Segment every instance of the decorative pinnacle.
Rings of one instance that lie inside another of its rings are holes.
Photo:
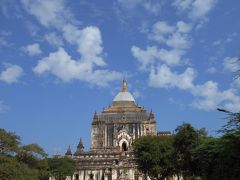
[[[97,113],[95,110],[93,119],[97,119],[98,118]]]
[[[81,137],[78,145],[77,144],[77,149],[75,153],[73,154],[76,156],[77,156],[83,153],[84,152],[84,148],[82,140],[82,139]]]
[[[80,138],[80,141],[77,147],[77,148],[82,149],[84,149],[83,142],[82,143],[82,138]]]
[[[122,92],[127,92],[127,84],[125,78],[123,79]]]
[[[65,155],[72,155],[71,148],[69,144],[66,154],[65,152]]]
[[[150,119],[154,119],[154,114],[151,108],[150,115]]]

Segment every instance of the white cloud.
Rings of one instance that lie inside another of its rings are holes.
[[[156,71],[153,67],[151,70],[149,78],[149,85],[153,87],[161,87],[166,88],[177,87],[184,90],[192,88],[193,85],[192,82],[194,79],[196,75],[196,73],[193,68],[188,68],[181,74],[179,74],[172,72],[170,68],[166,65],[160,65]]]
[[[152,27],[152,29],[148,37],[151,41],[152,40],[159,42],[159,43],[169,47],[171,49],[165,49],[163,48],[159,49],[155,46],[148,46],[145,51],[136,46],[132,46],[131,50],[133,55],[140,63],[140,69],[143,70],[154,64],[157,65],[164,63],[171,66],[180,64],[182,56],[186,53],[186,49],[188,49],[191,45],[191,41],[188,35],[192,28],[192,26],[182,21],[179,21],[173,26],[164,21],[157,21]]]
[[[172,33],[175,31],[175,27],[168,24],[167,22],[163,21],[159,21],[155,23],[152,28],[154,33],[163,34],[161,35]]]
[[[192,27],[191,25],[186,23],[182,21],[178,21],[176,25],[177,29],[178,32],[183,33],[187,33],[191,31]]]
[[[63,41],[62,38],[55,33],[53,32],[46,34],[44,37],[49,43],[50,44],[54,46],[58,47],[63,45]]]
[[[158,56],[158,51],[157,47],[153,46],[154,47],[147,47],[146,50],[143,50],[138,47],[134,46],[132,46],[131,51],[133,55],[140,63],[140,69],[144,70],[150,65],[154,63],[154,61]]]
[[[46,0],[21,0],[25,8],[28,12],[29,14],[34,15],[43,26],[48,27],[50,26],[59,28],[67,21],[71,21],[72,16],[71,15],[71,14],[67,9],[64,4],[64,1],[62,0],[50,0],[52,1]]]
[[[54,0],[50,1],[46,0],[21,0],[29,14],[34,15],[40,23],[44,26],[48,28],[55,27],[62,35],[63,39],[67,41],[70,44],[77,47],[77,51],[80,57],[79,60],[74,60],[63,48],[59,48],[58,51],[50,53],[48,57],[43,58],[38,62],[37,66],[33,68],[34,72],[39,75],[47,72],[52,74],[62,80],[66,82],[73,80],[79,80],[83,81],[100,86],[105,86],[111,81],[121,78],[121,73],[114,71],[107,70],[102,68],[107,65],[103,58],[103,50],[101,33],[98,27],[92,26],[86,27],[82,29],[78,28],[76,24],[76,20],[65,5],[65,0]],[[44,36],[46,40],[53,45],[61,47],[62,43],[61,37],[60,39],[55,33],[51,33]]]
[[[152,14],[157,15],[159,13],[162,6],[162,2],[158,0],[117,0],[117,1],[121,8],[123,8],[129,10],[130,12],[133,11],[134,8],[141,7],[148,12]]]
[[[233,58],[229,57],[226,57],[224,60],[223,64],[224,68],[224,70],[226,70],[230,72],[235,72],[239,70],[240,70],[240,59],[237,57],[231,57]]]
[[[186,49],[190,47],[190,40],[189,40],[187,35],[178,33],[176,33],[172,34],[166,41],[166,44],[170,47],[178,49]]]
[[[207,81],[207,82],[201,85],[197,85],[191,90],[193,95],[194,95],[201,98],[194,101],[193,104],[196,108],[204,110],[213,110],[219,107],[221,107],[231,111],[239,111],[240,109],[240,97],[236,95],[236,93],[234,89],[230,89],[232,88],[222,91],[220,91],[218,87],[218,83],[211,81]]]
[[[37,66],[33,69],[35,73],[39,74],[40,75],[48,72],[54,75],[60,79],[66,82],[68,82],[74,80],[79,80],[91,83],[100,86],[105,86],[111,81],[122,78],[122,75],[119,73],[114,71],[102,70],[94,70],[93,68],[93,64],[89,62],[83,61],[79,61],[72,59],[70,55],[62,48],[59,48],[58,51],[49,54],[49,56],[44,58],[39,61]]]
[[[207,69],[206,72],[210,74],[214,74],[218,71],[217,70],[215,67],[211,67]]]
[[[238,89],[240,89],[240,76],[239,76],[235,78],[234,78],[232,83],[231,84],[232,87]]]
[[[152,26],[152,30],[150,34],[149,35],[149,39],[162,43],[170,47],[170,48],[181,49],[186,49],[190,47],[191,42],[189,36],[188,38],[188,34],[192,28],[191,25],[186,23],[182,21],[178,21],[175,26],[172,26],[167,23],[168,22],[162,21],[158,21]]]
[[[217,1],[218,0],[195,0],[192,5],[192,8],[191,15],[196,18],[201,18],[203,17],[210,12],[215,5]]]
[[[178,88],[182,90],[185,90],[191,93],[197,99],[191,104],[195,107],[202,110],[213,110],[219,107],[222,107],[232,111],[240,111],[240,97],[236,95],[237,92],[232,88],[222,91],[218,89],[218,82],[208,81],[203,84],[194,84],[193,80],[194,81],[196,77],[196,73],[194,69],[188,67],[183,73],[179,74],[171,71],[169,67],[165,65],[161,65],[156,69],[152,69],[150,73],[149,80],[149,85],[153,87],[172,88]]]
[[[154,40],[160,42],[160,43],[165,41],[167,37],[165,36],[175,32],[175,27],[168,24],[167,22],[163,21],[160,21],[156,22],[152,27],[152,31],[150,35],[149,33],[149,39]]]
[[[29,56],[33,56],[38,55],[42,53],[42,51],[39,44],[35,43],[33,44],[31,44],[26,46],[22,48],[24,52],[28,54]]]
[[[213,8],[216,4],[218,0],[175,0],[173,4],[178,10],[182,11],[187,12],[189,17],[192,19],[199,19],[206,18],[206,16]]]
[[[194,0],[175,0],[173,4],[175,6],[181,10],[185,10],[190,8]]]
[[[139,61],[141,70],[146,70],[150,66],[155,64],[155,63],[159,64],[160,63],[165,63],[170,66],[177,65],[179,64],[181,57],[184,53],[183,51],[175,49],[171,50],[161,49],[159,49],[155,46],[147,47],[146,50],[143,50],[136,46],[132,46],[131,50],[134,57]]]
[[[99,66],[103,66],[107,64],[104,61],[101,56],[102,54],[103,47],[102,46],[102,41],[101,34],[100,30],[96,27],[92,26],[87,27],[81,30],[76,28],[76,27],[71,25],[68,25],[64,26],[64,36],[67,41],[78,46],[78,51],[81,55],[81,60],[86,62],[95,64]]]
[[[17,65],[7,64],[5,70],[3,70],[0,74],[0,81],[2,81],[6,83],[11,84],[17,82],[18,82],[18,81],[20,77],[23,73],[23,69],[19,66]]]
[[[142,3],[144,4],[142,4],[145,9],[149,12],[155,15],[157,15],[159,13],[162,6],[161,2],[157,0],[153,1],[146,1]]]

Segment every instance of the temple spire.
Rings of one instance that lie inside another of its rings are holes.
[[[64,154],[67,156],[71,156],[72,154],[70,145],[69,145],[66,153]]]
[[[79,155],[83,153],[84,152],[84,148],[82,140],[82,138],[80,138],[79,145],[78,143],[77,149],[74,155],[78,156]]]
[[[127,84],[125,78],[123,79],[122,92],[127,92]]]
[[[80,141],[77,147],[83,150],[84,148],[82,140],[82,138],[80,138]]]
[[[93,119],[96,120],[98,119],[97,112],[95,110],[94,114]]]
[[[152,110],[153,109],[151,109],[149,117],[150,119],[154,119],[154,114]]]

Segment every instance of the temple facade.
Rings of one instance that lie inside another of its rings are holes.
[[[122,89],[115,97],[111,105],[100,113],[95,113],[92,120],[91,145],[89,152],[84,152],[84,147],[81,139],[74,154],[71,153],[70,146],[66,154],[66,155],[76,160],[78,164],[78,168],[73,177],[74,180],[139,180],[148,179],[145,175],[138,171],[133,152],[133,144],[134,140],[142,136],[149,135],[157,135],[156,122],[152,111],[148,113],[143,107],[137,105],[131,93],[127,91],[127,85],[125,79],[123,82]]]

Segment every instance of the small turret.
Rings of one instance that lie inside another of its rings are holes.
[[[94,113],[93,119],[96,120],[98,119],[98,116],[96,110]]]
[[[82,140],[82,138],[80,138],[79,145],[78,143],[77,149],[74,155],[77,155],[75,156],[82,154],[84,152],[84,148]]]
[[[154,118],[154,114],[152,110],[151,109],[149,116],[149,120],[154,120],[155,116]]]
[[[72,154],[70,145],[69,144],[66,154],[65,152],[65,156],[72,156]]]

